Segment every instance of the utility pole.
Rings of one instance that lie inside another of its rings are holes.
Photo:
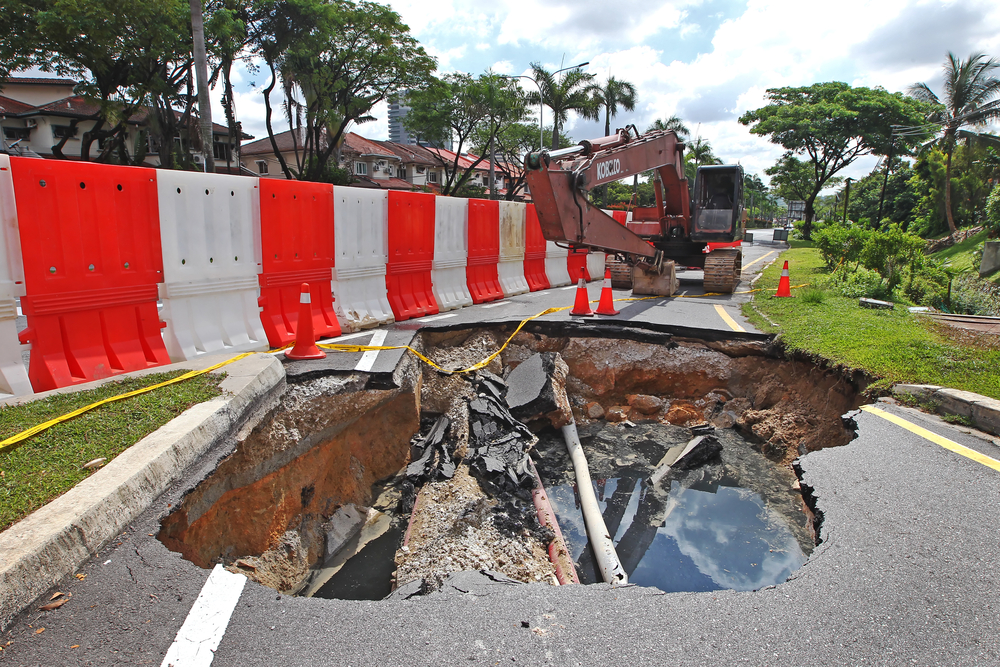
[[[850,176],[846,180],[846,188],[844,206],[844,214],[843,219],[845,224],[847,223],[848,209],[849,202],[850,196],[850,187],[852,179]]]
[[[883,206],[891,162],[893,156],[894,140],[891,140],[887,158],[884,178],[881,191],[878,212],[875,224],[876,229],[880,228],[882,219]]]
[[[197,86],[200,132],[203,151],[205,172],[215,172],[214,163],[212,121],[208,86],[207,61],[204,33],[203,13],[201,0],[190,0],[190,4],[193,38],[193,53]]]
[[[490,200],[494,200],[497,198],[497,194],[495,180],[495,136],[491,136],[490,143],[490,155],[489,184],[489,196]]]

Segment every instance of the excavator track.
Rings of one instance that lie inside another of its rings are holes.
[[[632,274],[632,266],[621,260],[617,255],[608,254],[605,263],[605,267],[610,270],[612,288],[617,289],[632,289],[633,285]]]
[[[706,293],[733,293],[739,283],[742,265],[742,251],[738,249],[720,249],[709,253],[705,260],[704,271],[704,289]]]

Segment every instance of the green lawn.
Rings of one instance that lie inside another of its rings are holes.
[[[793,298],[776,298],[772,294],[778,283],[783,262],[779,261],[768,267],[757,286],[766,290],[756,294],[752,303],[744,305],[744,313],[755,326],[768,333],[780,333],[785,344],[791,349],[819,356],[852,369],[861,369],[880,379],[874,389],[885,388],[899,382],[941,385],[970,391],[1000,399],[1000,351],[964,345],[937,332],[935,327],[924,318],[910,313],[901,305],[890,311],[860,309],[857,299],[848,299],[826,289],[820,304],[804,301],[800,290],[793,290]],[[822,287],[827,272],[818,251],[805,242],[793,242],[791,249],[782,255],[781,260],[788,259],[791,285],[808,283]],[[761,314],[778,326],[773,327]]]
[[[95,471],[82,468],[85,463],[104,456],[108,461],[191,406],[221,394],[218,386],[224,376],[216,374],[205,374],[182,382],[97,408],[65,423],[59,424],[25,441],[15,449],[0,452],[0,530],[5,529],[31,512],[64,493]],[[0,441],[31,427],[102,399],[156,384],[180,375],[186,371],[176,371],[107,383],[96,389],[54,396],[22,405],[0,407]]]

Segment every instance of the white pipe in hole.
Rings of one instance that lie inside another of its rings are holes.
[[[613,585],[623,585],[628,583],[628,577],[617,555],[612,538],[605,524],[594,490],[587,461],[580,442],[575,422],[572,421],[561,429],[573,464],[588,538],[604,581]]]

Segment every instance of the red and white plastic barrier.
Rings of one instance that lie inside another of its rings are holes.
[[[409,192],[389,191],[388,196],[388,211],[387,234],[388,256],[386,282],[388,298],[395,319],[399,321],[427,315],[437,314],[439,310],[431,287],[431,272],[433,267],[435,232],[435,195]]]
[[[498,275],[504,296],[508,297],[529,292],[529,286],[524,273],[524,264],[526,239],[525,224],[526,208],[523,202],[499,201],[499,219],[500,247],[498,267]]]
[[[387,248],[386,236],[388,213],[388,191],[334,186],[334,218],[336,254],[333,276],[334,309],[344,328],[355,331],[393,322],[394,318],[387,296],[386,282]]]
[[[434,256],[431,275],[433,292],[440,311],[445,311],[469,306],[474,303],[469,290],[466,273],[468,254],[468,209],[467,200],[449,197],[436,197],[435,206],[435,225]]]
[[[470,199],[468,203],[469,220],[467,281],[474,303],[478,304],[501,299],[505,296],[499,280],[498,268],[500,253],[499,210],[499,202],[495,201]]]
[[[262,271],[259,276],[261,319],[271,347],[279,348],[292,342],[298,329],[302,283],[308,283],[310,287],[312,329],[319,338],[337,337],[343,332],[333,308],[332,271],[334,264],[334,219],[333,186],[328,184],[279,179],[259,179],[261,224]]]
[[[603,278],[605,271],[605,265],[606,255],[602,252],[591,250],[587,255],[586,260],[587,272],[591,281],[599,280]]]
[[[557,245],[555,241],[546,241],[545,262],[545,272],[550,287],[557,287],[569,285],[572,283],[568,268],[568,256],[569,250],[565,245],[561,246]]]
[[[163,280],[157,204],[156,173],[155,169],[16,157],[10,160],[15,193],[26,293],[20,301],[28,325],[17,337],[23,343],[32,343],[28,375],[35,391],[49,390],[170,363],[161,335],[157,309],[157,284]]]
[[[258,306],[258,277],[261,265],[259,179],[239,176],[161,170],[156,174],[161,243],[163,256],[163,281],[158,287],[163,305],[160,315],[165,324],[163,338],[172,361],[189,360],[205,354],[267,350],[268,345]]]
[[[16,209],[10,163],[7,154],[0,154],[0,396],[11,395],[17,396],[31,394],[32,390],[28,375],[23,363],[17,337],[16,324],[17,313],[16,298],[24,295],[24,276],[21,261]]]

